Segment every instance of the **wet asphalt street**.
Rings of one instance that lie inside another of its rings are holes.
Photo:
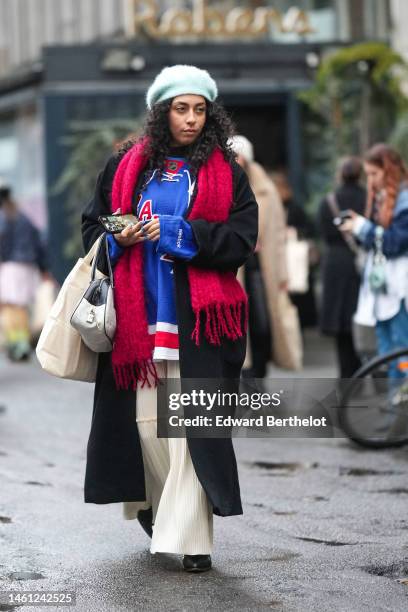
[[[235,446],[239,463],[244,516],[224,518],[215,517],[213,571],[195,576],[181,571],[179,556],[149,553],[149,539],[135,521],[123,521],[121,504],[99,506],[83,503],[83,485],[86,445],[92,411],[92,385],[59,380],[42,373],[35,361],[11,366],[0,354],[0,404],[6,405],[6,412],[0,415],[0,593],[8,589],[52,591],[73,591],[76,595],[76,607],[57,608],[83,612],[123,610],[173,611],[190,610],[264,610],[312,612],[408,611],[408,448],[378,452],[360,450],[342,439],[236,439]],[[52,610],[56,607],[11,607],[3,603],[0,609]],[[319,363],[312,367],[310,374],[317,375]],[[332,366],[325,361],[326,375]]]

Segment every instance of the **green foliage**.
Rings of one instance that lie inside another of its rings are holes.
[[[60,195],[63,199],[67,218],[68,230],[68,238],[64,245],[64,256],[69,259],[77,257],[82,252],[80,226],[81,214],[86,203],[91,198],[94,191],[97,175],[114,149],[115,143],[119,142],[140,129],[140,123],[130,119],[119,120],[113,119],[111,120],[101,120],[90,122],[74,121],[69,124],[69,135],[64,138],[62,142],[70,151],[67,163],[52,191],[52,195]]]
[[[408,112],[408,97],[403,93],[402,83],[408,81],[408,66],[401,56],[381,42],[367,42],[343,48],[325,57],[315,75],[315,82],[310,89],[300,92],[298,97],[305,103],[304,139],[306,143],[307,175],[308,191],[316,202],[332,186],[337,160],[346,155],[361,155],[375,142],[388,140],[400,115]]]
[[[408,112],[402,114],[398,119],[390,138],[390,142],[399,152],[405,161],[408,162]]]
[[[317,72],[314,88],[300,94],[302,99],[313,107],[318,110],[321,102],[320,95],[328,94],[338,98],[342,93],[350,78],[354,80],[367,79],[371,82],[372,86],[382,89],[394,98],[394,102],[398,107],[407,108],[407,99],[401,89],[401,79],[408,76],[407,64],[400,55],[383,43],[377,42],[367,42],[344,48],[328,56],[322,63]]]

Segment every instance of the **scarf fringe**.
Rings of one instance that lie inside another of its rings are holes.
[[[142,389],[147,382],[148,387],[157,386],[159,382],[159,378],[155,364],[151,359],[144,359],[146,360],[137,361],[131,364],[113,365],[113,371],[117,389],[120,390],[127,390],[132,389],[136,391],[139,382]],[[153,378],[153,384],[152,386],[150,378]]]
[[[232,340],[235,340],[247,332],[248,318],[248,304],[247,300],[242,300],[234,304],[221,304],[219,303],[208,305],[204,308],[199,308],[195,310],[196,322],[191,338],[199,347],[200,339],[201,313],[205,313],[205,318],[204,335],[210,344],[221,345],[221,337],[226,337]],[[242,323],[242,314],[244,314],[244,319]],[[241,312],[243,307],[244,313]]]

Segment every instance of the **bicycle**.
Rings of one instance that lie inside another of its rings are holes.
[[[360,368],[347,383],[341,393],[341,399],[338,411],[339,425],[350,439],[362,446],[375,449],[398,447],[408,444],[408,347],[393,350],[383,355],[374,358]],[[390,368],[396,372],[399,377],[389,377]]]

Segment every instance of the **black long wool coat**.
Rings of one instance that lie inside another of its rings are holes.
[[[346,332],[351,332],[352,326],[352,318],[357,306],[360,283],[360,277],[356,270],[353,253],[343,237],[340,231],[333,223],[333,216],[326,198],[321,202],[318,214],[318,223],[321,235],[325,243],[325,248],[322,260],[322,283],[323,287],[319,325],[322,332],[328,335],[334,335]],[[363,215],[366,201],[366,191],[358,185],[351,183],[345,183],[335,191],[338,206],[341,211],[349,209]]]
[[[85,502],[104,503],[145,500],[145,487],[143,461],[135,414],[136,391],[116,390],[112,369],[110,353],[100,353],[94,395],[93,415],[87,450],[87,461],[85,481]],[[258,207],[245,173],[237,163],[233,162],[233,203],[228,220],[221,223],[213,223],[198,219],[191,222],[199,253],[188,263],[201,268],[236,271],[254,251],[258,229]],[[181,378],[199,378],[238,379],[245,358],[246,336],[234,341],[223,339],[221,346],[210,345],[201,333],[199,348],[191,339],[195,318],[191,306],[186,262],[176,259],[174,265],[176,304],[179,332],[179,354]],[[212,504],[214,514],[222,516],[242,514],[239,481],[232,440],[228,438],[188,438],[188,445],[196,473]],[[83,213],[82,222],[83,243],[87,252],[103,230],[97,220],[99,215],[111,213],[110,196],[113,178],[119,162],[119,156],[112,156],[98,178],[94,195]],[[143,179],[141,176],[135,191],[134,204]]]

